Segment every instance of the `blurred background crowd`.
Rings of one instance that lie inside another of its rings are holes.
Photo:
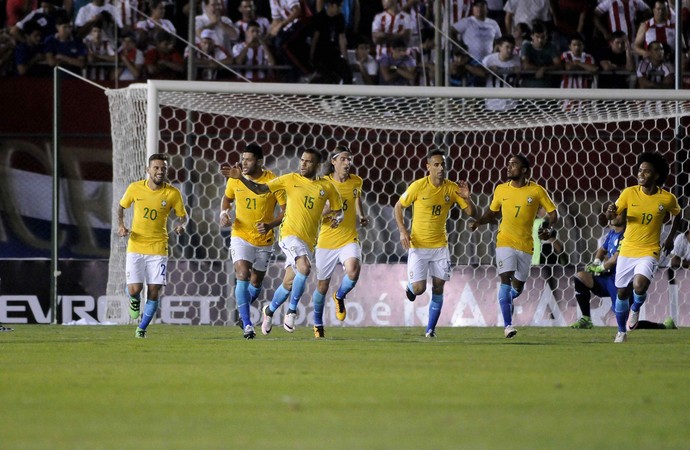
[[[675,2],[643,0],[439,0],[367,0],[207,0],[189,1],[139,0],[0,0],[0,77],[50,77],[56,65],[94,81],[141,81],[151,79],[219,80],[396,85],[430,85],[589,88],[672,88],[688,67],[685,43],[690,36],[688,0],[684,0],[679,15],[675,10]]]

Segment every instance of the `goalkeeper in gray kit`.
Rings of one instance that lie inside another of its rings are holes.
[[[611,310],[614,311],[617,289],[615,285],[615,273],[618,254],[626,226],[624,215],[619,215],[609,222],[609,231],[605,237],[602,245],[596,251],[592,262],[586,265],[585,270],[576,273],[573,279],[576,298],[582,317],[570,326],[576,329],[593,329],[593,323],[591,318],[590,299],[592,294],[601,298],[608,297],[612,300]],[[640,321],[637,329],[643,328],[650,329],[676,329],[673,319],[669,317],[662,323],[657,323],[646,321]],[[609,204],[605,204],[603,209],[605,212]]]

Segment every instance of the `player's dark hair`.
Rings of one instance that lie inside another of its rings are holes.
[[[334,173],[335,169],[334,165],[331,161],[339,155],[344,152],[351,153],[350,149],[344,145],[338,145],[334,149],[329,158],[326,170],[326,175],[330,175]]]
[[[428,161],[434,156],[441,156],[445,158],[446,156],[445,152],[441,149],[440,148],[436,148],[429,151],[426,157],[427,162]]]
[[[317,158],[317,163],[320,163],[324,160],[323,159],[321,152],[314,148],[306,148],[303,152],[303,153],[312,154],[316,156]]]
[[[506,34],[500,37],[496,40],[495,45],[499,46],[506,42],[510,43],[514,46],[516,43],[515,39],[512,35]]]
[[[635,168],[635,172],[638,172],[642,163],[648,163],[652,165],[658,177],[655,184],[659,187],[663,186],[669,174],[669,165],[665,158],[659,152],[646,152],[641,154],[638,158],[637,164]]]
[[[243,152],[247,153],[251,153],[256,159],[261,160],[264,158],[263,150],[262,147],[255,143],[247,144]]]
[[[618,30],[620,31],[616,31],[611,34],[611,38],[610,39],[611,41],[620,38],[627,38],[627,36],[625,32]]]
[[[168,155],[161,153],[156,153],[151,155],[148,159],[149,166],[152,161],[157,160],[163,161],[165,162],[169,162],[169,160]]]
[[[531,168],[531,165],[529,160],[527,156],[520,154],[516,154],[511,156],[519,160],[523,168],[527,169],[527,175],[529,176]]]

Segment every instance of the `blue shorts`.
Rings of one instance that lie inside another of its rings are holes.
[[[609,297],[612,302],[611,310],[614,310],[616,297],[617,297],[617,289],[615,285],[615,274],[607,274],[605,275],[597,276],[593,277],[594,284],[591,292],[600,298]]]

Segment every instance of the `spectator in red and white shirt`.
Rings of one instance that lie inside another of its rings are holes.
[[[630,40],[634,39],[635,33],[635,24],[637,19],[639,19],[638,14],[650,11],[649,7],[644,0],[602,0],[595,9],[594,22],[598,30],[603,34],[607,41],[611,41],[613,32],[622,32],[626,34]]]
[[[408,45],[413,28],[412,20],[410,15],[400,10],[396,0],[382,0],[382,4],[384,11],[376,15],[372,23],[372,39],[376,46],[376,58],[379,59],[391,50],[391,46],[394,41],[402,40]]]
[[[648,47],[651,42],[659,42],[670,52],[664,56],[671,57],[673,48],[675,48],[675,17],[669,9],[667,1],[661,0],[654,1],[653,14],[653,18],[642,23],[639,28],[635,39],[634,48],[635,52],[643,58],[649,58]]]
[[[674,83],[674,71],[673,66],[665,61],[665,53],[664,46],[658,42],[651,42],[647,47],[647,51],[648,57],[640,62],[637,69],[637,74],[638,88],[645,89],[669,89],[673,87]]]
[[[247,23],[245,32],[245,41],[234,46],[232,50],[232,55],[236,64],[240,65],[255,66],[271,66],[275,65],[275,59],[269,47],[266,42],[266,38],[261,36],[261,27],[257,22],[251,21]],[[253,81],[262,80],[266,78],[266,70],[262,69],[248,68],[241,73],[246,78]]]
[[[592,74],[598,72],[598,67],[593,56],[584,51],[584,39],[578,35],[570,39],[569,50],[562,53],[561,58],[565,71],[585,71]],[[592,87],[592,79],[591,75],[563,73],[560,87],[568,89],[586,89]]]
[[[256,11],[256,6],[253,0],[242,0],[239,5],[238,9],[241,14],[241,18],[234,23],[245,34],[249,23],[250,22],[255,21],[260,26],[260,35],[263,37],[267,36],[270,26],[269,20],[265,17],[257,16]]]
[[[119,74],[118,75],[119,80],[126,81],[137,80],[141,78],[144,71],[145,58],[143,52],[136,47],[136,40],[132,34],[126,34],[123,37],[122,44],[119,50],[120,60]]]

